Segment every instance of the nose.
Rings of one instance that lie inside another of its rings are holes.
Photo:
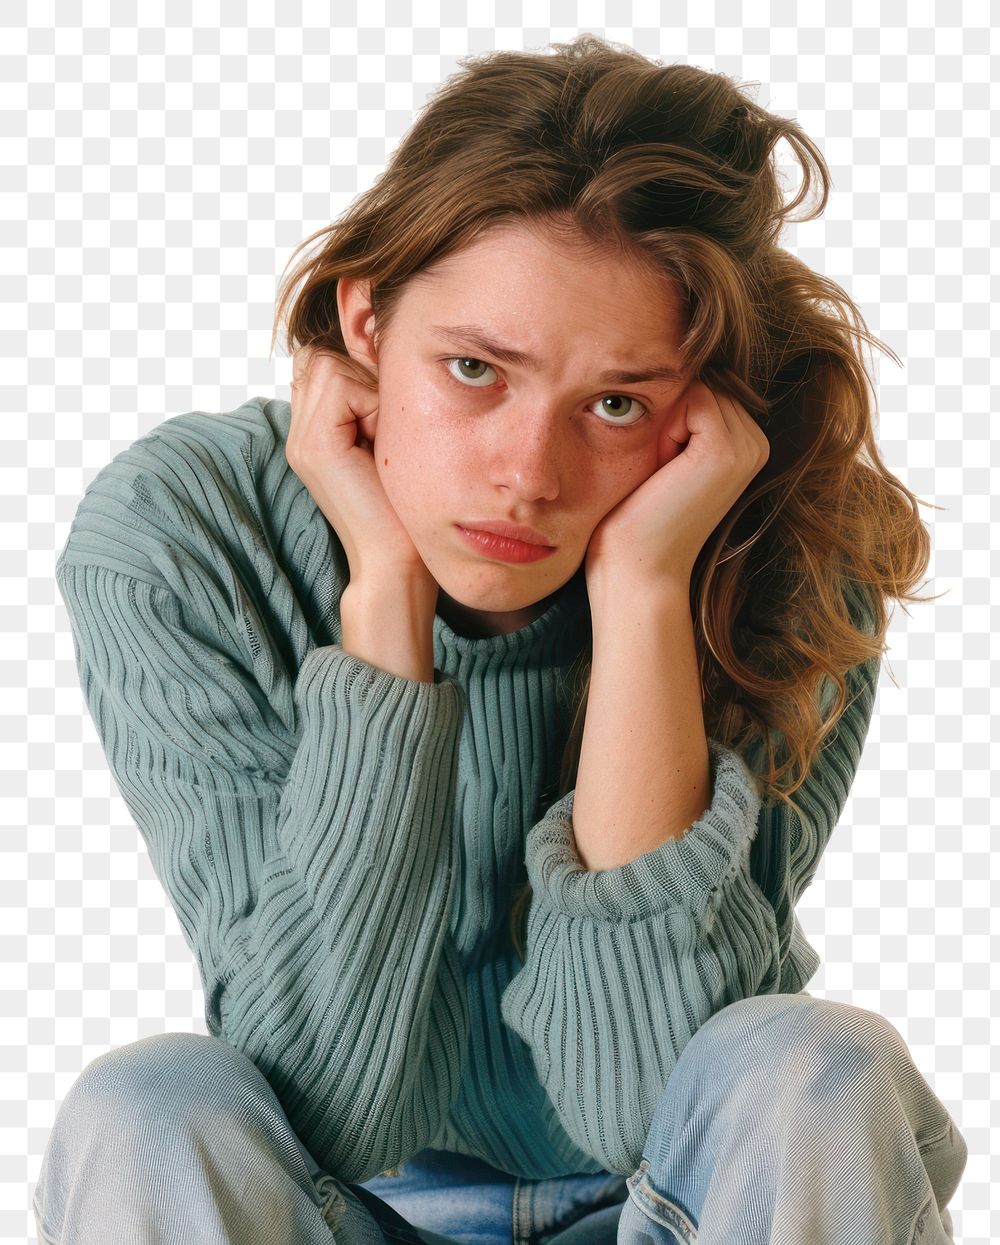
[[[497,429],[497,440],[491,468],[491,483],[506,488],[526,500],[543,499],[553,501],[560,495],[560,471],[565,469],[565,453],[555,414],[526,414],[522,411],[520,417],[516,415]]]

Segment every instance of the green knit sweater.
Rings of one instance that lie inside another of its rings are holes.
[[[338,603],[349,574],[343,546],[284,456],[291,407],[284,400],[253,398],[231,413],[187,413],[166,420],[107,463],[85,491],[55,573],[70,619],[82,690],[112,772],[200,968],[207,1030],[245,1053],[266,1075],[298,1136],[328,1173],[359,1183],[429,1147],[474,1156],[512,1174],[535,1179],[637,1169],[656,1102],[686,1042],[715,1011],[741,997],[803,989],[820,963],[793,911],[842,812],[862,751],[877,688],[877,658],[849,674],[856,695],[796,796],[809,822],[761,805],[758,782],[741,754],[710,739],[711,804],[683,835],[623,866],[589,873],[574,852],[573,793],[553,801],[573,707],[567,677],[591,630],[582,566],[537,620],[512,634],[470,639],[434,617],[434,683],[395,677],[342,650]],[[533,888],[525,963],[514,951],[508,931],[511,895],[527,876]]]

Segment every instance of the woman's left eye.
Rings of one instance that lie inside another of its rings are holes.
[[[610,427],[631,428],[644,421],[650,414],[649,409],[642,403],[628,395],[618,394],[610,394],[600,399],[601,403],[626,401],[639,409],[642,414],[626,423],[620,416],[606,426]],[[450,378],[467,387],[480,388],[487,387],[482,385],[470,385],[468,381],[483,380],[483,376],[471,377],[460,377],[455,375],[450,366],[453,362],[464,366],[473,365],[472,370],[477,366],[494,372],[493,367],[482,360],[467,356],[462,357],[451,357],[444,360]],[[616,413],[605,411],[609,414]]]

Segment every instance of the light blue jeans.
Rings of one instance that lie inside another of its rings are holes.
[[[426,1245],[719,1245],[953,1245],[953,1227],[947,1204],[957,1188],[969,1153],[959,1129],[916,1067],[898,1030],[878,1013],[801,993],[741,999],[711,1016],[684,1048],[655,1110],[640,1167],[627,1177],[608,1173],[526,1181],[464,1157],[426,1150],[401,1166],[399,1174],[348,1185],[321,1171],[295,1135],[269,1083],[244,1055],[215,1037],[186,1033],[158,1034],[109,1051],[87,1064],[59,1108],[44,1154],[32,1205],[42,1245],[190,1245],[382,1245],[386,1242]]]

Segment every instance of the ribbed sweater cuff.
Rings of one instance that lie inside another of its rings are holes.
[[[416,692],[418,700],[437,700],[442,694],[433,690],[448,685],[460,693],[459,703],[464,703],[464,691],[455,679],[444,677],[435,667],[433,684],[393,674],[345,651],[340,645],[333,644],[310,649],[301,662],[297,679],[297,691],[319,697],[333,688],[338,696],[345,697],[344,707],[358,708],[355,696],[365,701],[371,693],[377,701],[398,702]],[[455,690],[445,695],[454,698]]]
[[[404,859],[418,839],[423,854],[434,854],[451,829],[450,804],[456,745],[465,706],[465,692],[454,679],[431,683],[396,676],[347,653],[339,645],[313,649],[301,663],[294,697],[302,719],[302,738],[289,775],[284,801],[293,810],[279,828],[283,843],[325,900],[345,884],[345,871],[377,861],[391,874],[396,854]]]
[[[738,752],[712,739],[708,739],[713,775],[711,804],[682,835],[619,867],[591,872],[584,866],[577,851],[572,823],[575,790],[564,796],[528,834],[526,866],[533,892],[548,907],[571,916],[614,921],[649,917],[678,905],[701,912],[714,891],[741,868],[756,832],[761,799],[757,781]]]

